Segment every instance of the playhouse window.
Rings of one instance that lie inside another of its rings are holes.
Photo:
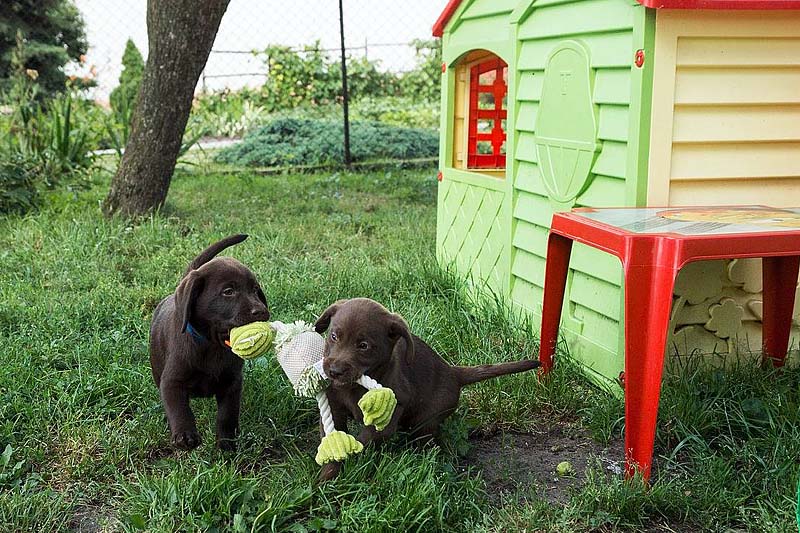
[[[499,57],[485,50],[476,50],[469,53],[456,66],[456,82],[454,100],[453,131],[453,167],[475,171],[499,177],[504,177],[506,153],[506,130],[508,83],[508,65]]]
[[[508,73],[507,64],[497,56],[492,56],[471,66],[469,70],[469,95],[467,149],[467,169],[505,169],[506,135],[505,126],[507,111],[507,79]]]

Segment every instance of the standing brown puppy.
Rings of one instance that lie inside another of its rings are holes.
[[[533,369],[539,366],[539,361],[529,360],[471,367],[450,366],[422,340],[410,332],[406,323],[399,315],[392,314],[377,302],[364,298],[336,302],[324,311],[315,324],[317,332],[330,331],[325,343],[323,367],[331,382],[327,392],[336,429],[346,431],[348,419],[353,418],[363,423],[358,401],[367,390],[354,382],[364,373],[395,392],[398,404],[389,425],[379,433],[374,426],[365,426],[357,438],[363,444],[384,440],[400,429],[409,431],[413,437],[436,436],[442,422],[457,408],[462,386],[494,377]],[[328,463],[323,468],[320,476],[323,481],[337,476],[342,463]]]
[[[265,296],[253,273],[236,259],[226,257],[214,258],[219,252],[246,239],[248,235],[234,235],[217,242],[206,249],[192,261],[174,293],[161,301],[154,311],[150,332],[150,361],[154,381],[159,390],[171,431],[173,445],[182,449],[192,449],[201,444],[189,398],[215,396],[217,402],[216,439],[218,448],[230,451],[236,450],[235,440],[238,429],[242,380],[243,361],[224,344],[232,328],[256,321],[265,321],[270,317]]]

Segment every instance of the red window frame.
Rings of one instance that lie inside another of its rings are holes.
[[[496,56],[472,66],[470,70],[467,158],[467,168],[488,169],[504,169],[506,165],[506,156],[501,151],[502,146],[506,139],[506,133],[503,129],[502,122],[507,116],[507,112],[503,107],[503,102],[508,89],[504,74],[508,66],[503,60]],[[479,109],[479,98],[481,93],[492,93],[494,97],[494,109]],[[481,75],[495,70],[495,79],[491,85],[480,85],[480,79]],[[493,122],[492,130],[488,133],[478,131],[478,120],[489,120]],[[478,141],[489,141],[491,145],[491,154],[478,154]]]

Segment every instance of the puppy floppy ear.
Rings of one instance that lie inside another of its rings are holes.
[[[332,317],[335,315],[339,308],[340,304],[344,302],[344,300],[339,300],[333,304],[328,307],[319,317],[315,323],[314,326],[315,331],[320,334],[324,332],[329,328]]]
[[[391,342],[395,345],[400,338],[404,339],[406,344],[405,357],[407,363],[409,364],[413,361],[415,353],[413,339],[406,321],[399,315],[394,314],[390,314],[388,320],[388,335]]]
[[[182,323],[181,332],[185,332],[188,324],[191,320],[196,302],[205,285],[205,279],[196,270],[192,270],[184,277],[178,286],[175,293],[175,304],[178,315]]]

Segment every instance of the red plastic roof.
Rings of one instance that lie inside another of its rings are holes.
[[[432,30],[433,36],[438,37],[442,37],[444,28],[459,6],[462,0],[449,0],[443,11],[435,23]]]
[[[795,9],[800,10],[800,0],[636,0],[641,4],[650,8],[663,9],[684,9],[699,10],[703,9],[712,10],[784,10]],[[444,9],[434,25],[432,31],[434,37],[441,37],[445,27],[463,0],[449,0]]]

